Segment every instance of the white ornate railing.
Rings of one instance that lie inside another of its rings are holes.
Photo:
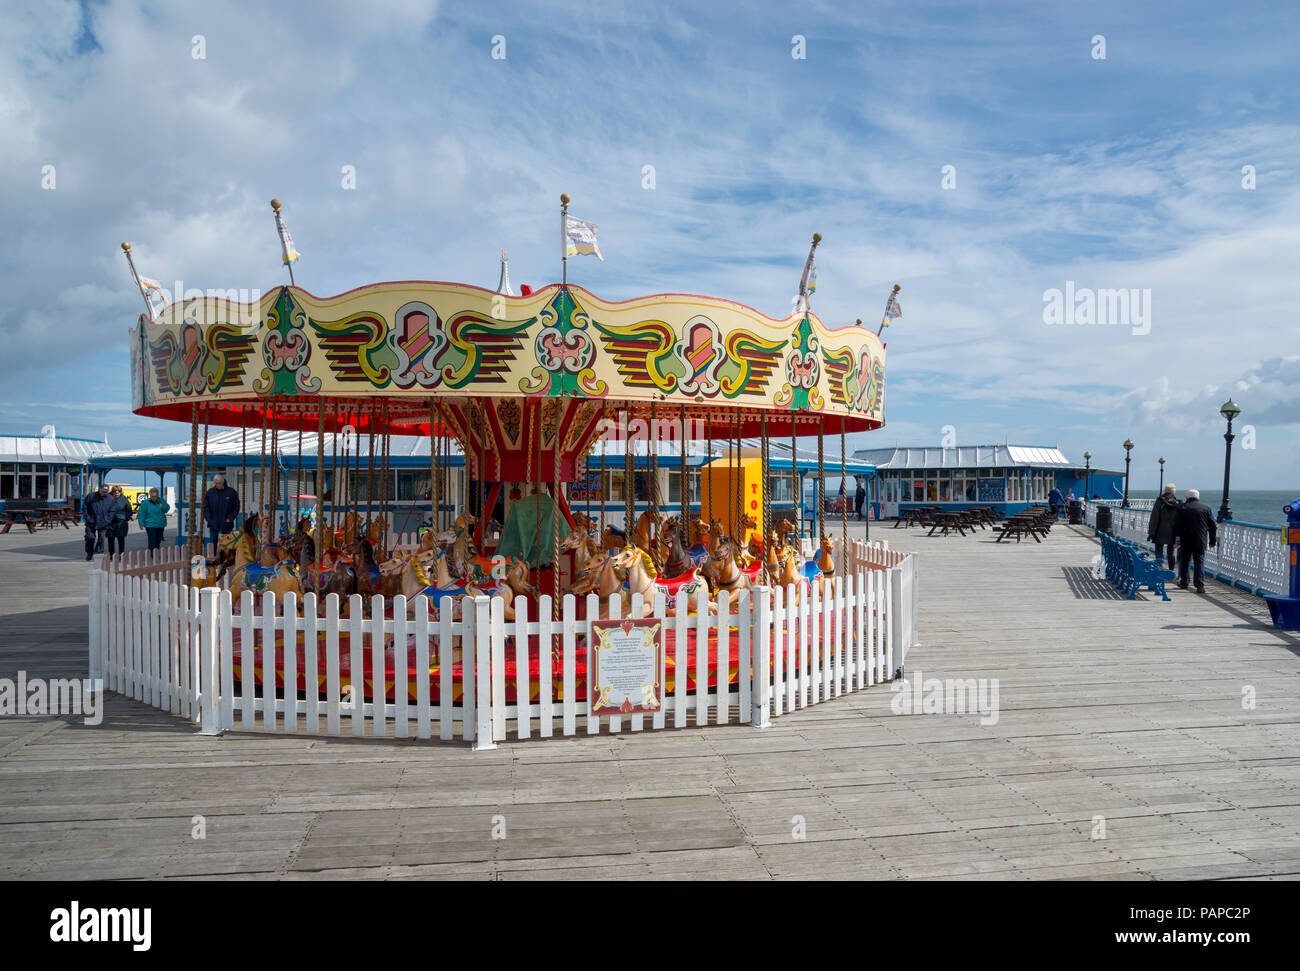
[[[1267,593],[1283,594],[1288,590],[1289,564],[1288,547],[1283,543],[1282,530],[1228,521],[1218,524],[1216,546],[1206,550],[1204,565],[1205,572],[1219,580],[1260,595]],[[1108,502],[1100,503],[1089,500],[1086,504],[1086,524],[1095,527],[1098,506],[1103,504],[1111,508],[1112,534],[1151,549],[1146,537],[1151,509],[1117,508]]]

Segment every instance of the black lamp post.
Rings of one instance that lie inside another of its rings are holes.
[[[1163,481],[1165,458],[1159,458],[1160,474],[1160,483],[1159,492],[1163,494]]]
[[[1090,481],[1091,472],[1090,471],[1090,461],[1091,455],[1090,451],[1084,451],[1085,465],[1086,482],[1085,491],[1085,499],[1091,499],[1092,495]]]
[[[1131,450],[1135,445],[1130,439],[1126,439],[1123,445],[1126,452],[1126,457],[1125,461],[1126,465],[1125,477],[1124,494],[1122,504],[1123,508],[1129,508],[1129,474],[1131,458]]]
[[[1221,522],[1232,519],[1232,514],[1229,504],[1229,488],[1230,474],[1231,444],[1234,438],[1232,427],[1233,420],[1241,413],[1241,409],[1230,399],[1220,408],[1220,413],[1227,421],[1227,430],[1224,436],[1225,440],[1225,463],[1223,493],[1222,503],[1218,511],[1216,519]]]

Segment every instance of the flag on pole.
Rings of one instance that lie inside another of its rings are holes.
[[[810,304],[809,298],[816,289],[817,284],[815,260],[815,250],[821,239],[820,233],[815,233],[800,281],[798,296],[796,300],[796,313],[806,312],[809,308]]]
[[[282,245],[282,263],[288,265],[299,261],[300,256],[295,248],[293,240],[283,220],[279,209],[275,208],[274,212],[278,234]]]
[[[132,277],[148,307],[151,320],[155,319],[167,303],[162,284],[158,281],[151,278],[140,275],[136,269],[127,244],[123,244]]]
[[[597,240],[598,225],[593,223],[574,218],[565,214],[565,255],[589,255],[594,254],[603,262],[603,256],[600,252]]]
[[[882,321],[882,328],[889,326],[892,320],[899,318],[903,315],[896,295],[900,287],[896,285],[888,298]]]

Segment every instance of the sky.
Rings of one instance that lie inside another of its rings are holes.
[[[300,254],[297,284],[321,296],[384,280],[447,280],[496,287],[500,249],[508,248],[514,286],[558,281],[558,195],[570,193],[572,215],[598,223],[604,260],[573,258],[569,279],[612,301],[660,292],[692,292],[733,299],[780,319],[789,313],[812,232],[822,233],[813,310],[832,327],[860,318],[874,327],[894,283],[905,315],[888,328],[886,427],[850,438],[850,448],[1003,442],[1058,446],[1073,460],[1122,470],[1125,438],[1133,439],[1133,487],[1155,487],[1160,456],[1180,486],[1214,487],[1222,480],[1224,400],[1241,405],[1232,465],[1234,489],[1300,487],[1300,348],[1295,308],[1300,250],[1300,16],[1292,4],[1188,2],[583,3],[390,0],[304,2],[6,2],[0,12],[0,433],[38,433],[43,426],[129,448],[185,440],[188,426],[131,415],[127,335],[142,307],[119,246],[129,239],[140,272],[172,286],[269,290],[286,281],[268,200],[279,197]],[[1082,323],[1098,291],[1135,291],[1129,312],[1100,294],[1117,323]]]

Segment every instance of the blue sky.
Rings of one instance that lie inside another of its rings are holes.
[[[610,299],[684,290],[737,299],[776,317],[787,314],[812,231],[823,233],[814,310],[830,324],[877,320],[891,283],[899,282],[905,317],[889,330],[887,428],[856,439],[855,446],[938,444],[948,425],[957,443],[1059,444],[1071,457],[1122,469],[1124,438],[1134,439],[1134,487],[1154,486],[1159,455],[1181,486],[1212,487],[1222,475],[1221,401],[1235,397],[1254,444],[1233,456],[1237,488],[1300,487],[1300,364],[1295,308],[1300,232],[1300,117],[1297,88],[1300,19],[1288,5],[1248,3],[606,3],[327,2],[318,4],[51,2],[0,9],[0,224],[0,334],[0,430],[108,436],[119,448],[183,440],[186,426],[131,416],[125,335],[140,307],[117,244],[130,239],[143,274],[196,287],[269,289],[284,280],[267,200],[279,196],[299,250],[298,283],[321,295],[387,279],[442,279],[494,286],[500,248],[509,248],[515,285],[558,279],[557,195],[570,192],[575,215],[599,223],[604,262],[573,260],[570,279]],[[1150,290],[1150,327],[1045,324],[1045,290],[1075,288]],[[356,189],[342,189],[342,165],[356,166]],[[56,189],[41,188],[43,165],[55,165]],[[494,36],[505,37],[505,59],[492,59]],[[943,167],[955,167],[955,189],[942,188]],[[207,57],[192,57],[194,35],[202,35]],[[654,165],[654,189],[643,188],[643,166]],[[1254,166],[1255,189],[1243,188],[1245,166]],[[791,57],[796,34],[807,56]]]

